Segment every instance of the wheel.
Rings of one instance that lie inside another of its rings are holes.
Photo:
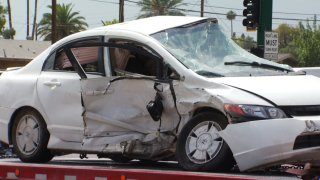
[[[133,159],[131,158],[126,157],[121,154],[112,154],[114,155],[109,155],[108,157],[115,162],[120,163],[126,163],[131,161]]]
[[[219,135],[218,132],[224,129],[227,125],[227,121],[225,117],[217,113],[209,112],[205,112],[197,115],[190,120],[182,129],[179,135],[177,145],[176,153],[176,157],[181,167],[186,170],[197,171],[221,171],[230,170],[233,166],[235,162],[231,151],[226,143]]]
[[[15,118],[12,131],[12,138],[13,146],[14,150],[20,159],[24,162],[34,162],[41,163],[50,161],[54,157],[51,153],[47,148],[48,141],[50,136],[45,123],[41,115],[37,112],[30,109],[26,109],[19,112]]]

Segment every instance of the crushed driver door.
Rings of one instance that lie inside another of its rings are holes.
[[[159,70],[154,70],[158,72],[156,76],[150,76],[134,72],[120,75],[115,73],[113,66],[112,68],[113,74],[109,77],[103,77],[92,79],[82,79],[81,81],[83,102],[85,111],[83,115],[85,125],[84,130],[83,150],[88,150],[102,152],[109,152],[111,146],[118,146],[124,143],[135,141],[144,142],[159,138],[159,134],[163,134],[166,132],[174,132],[180,120],[179,115],[175,107],[173,87],[170,88],[170,80],[166,81],[160,80]],[[161,116],[161,120],[155,121],[149,113],[146,107],[150,101],[154,100],[157,93],[161,96],[161,101],[163,105],[163,110]],[[149,53],[144,51],[141,47],[135,48],[131,48],[132,45],[124,47],[132,52],[136,58],[140,57],[144,60],[147,58],[155,58]],[[134,65],[132,70],[135,71],[138,66]],[[170,141],[169,138],[163,138],[167,141]],[[118,44],[117,49],[122,48]],[[111,61],[111,65],[117,64]],[[159,142],[159,144],[165,144],[165,142]],[[137,53],[145,53],[140,55]],[[164,68],[162,66],[156,68]]]
[[[151,134],[156,134],[159,128],[161,132],[171,131],[175,130],[179,119],[172,96],[169,83],[160,83],[163,88],[163,92],[160,92],[164,109],[160,121],[154,121],[150,115],[146,107],[149,102],[155,99],[156,92],[154,88],[155,83],[153,80],[140,78],[120,78],[113,80],[109,78],[97,78],[95,79],[90,79],[82,80],[83,99],[85,110],[84,116],[85,128],[84,134],[85,138],[83,142],[84,148],[100,148],[102,152],[107,144],[118,144],[122,142],[136,140],[142,140]]]

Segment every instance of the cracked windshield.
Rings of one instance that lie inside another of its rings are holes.
[[[255,56],[240,47],[224,34],[223,29],[218,24],[216,19],[211,19],[166,30],[153,34],[152,36],[163,44],[167,50],[188,68],[200,75],[208,77],[239,76],[255,76],[272,75],[287,74],[292,71],[290,67],[286,65],[281,65]]]

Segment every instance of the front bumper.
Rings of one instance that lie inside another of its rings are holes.
[[[239,167],[240,171],[252,170],[285,163],[303,163],[307,162],[318,163],[320,162],[320,147],[318,144],[314,143],[309,146],[308,144],[300,145],[295,144],[297,137],[305,135],[319,137],[320,131],[320,116],[309,118],[305,117],[301,118],[263,120],[247,122],[235,124],[229,124],[224,130],[219,133],[229,146]]]

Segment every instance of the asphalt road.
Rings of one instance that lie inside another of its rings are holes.
[[[79,166],[79,167],[83,166],[93,168],[97,167],[98,168],[121,169],[132,169],[132,170],[136,169],[141,170],[145,169],[150,170],[155,170],[177,172],[181,172],[181,170],[176,162],[141,162],[137,160],[134,160],[128,163],[117,163],[109,159],[100,159],[96,157],[98,156],[92,155],[88,155],[88,159],[80,159],[78,154],[73,154],[69,155],[56,157],[45,165],[60,166]],[[280,179],[287,180],[299,179],[297,176],[278,171],[272,170],[274,171],[258,172],[243,173],[236,171],[232,171],[225,173],[208,173],[215,175],[239,176],[245,178],[271,179]],[[15,158],[5,158],[0,160],[0,164],[9,163],[23,163],[19,159]]]

